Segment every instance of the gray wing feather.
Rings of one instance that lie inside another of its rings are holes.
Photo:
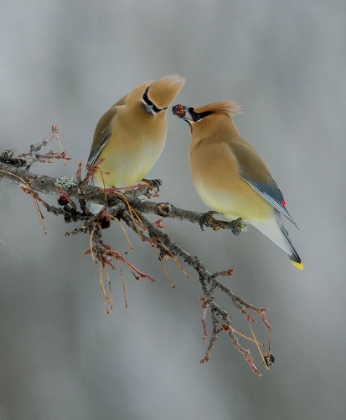
[[[91,150],[90,154],[89,155],[88,161],[92,166],[95,163],[100,153],[105,146],[108,142],[110,138],[111,134],[111,131],[109,131],[106,135],[102,141],[98,146]]]
[[[263,183],[259,183],[250,181],[244,178],[241,178],[245,181],[261,196],[269,203],[280,213],[282,214],[289,220],[298,228],[297,224],[294,221],[284,205],[283,206],[284,199],[281,191],[276,185],[275,181],[268,185]]]

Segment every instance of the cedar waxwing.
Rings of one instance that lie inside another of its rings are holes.
[[[286,203],[281,192],[260,155],[239,133],[230,115],[240,113],[240,108],[236,103],[229,101],[221,101],[202,106],[198,108],[188,107],[178,104],[172,108],[173,114],[187,121],[191,129],[191,141],[189,155],[191,173],[196,190],[206,205],[216,212],[224,214],[227,219],[234,220],[240,218],[254,226],[288,254],[293,265],[302,270],[304,265],[291,242],[280,218],[281,214],[296,225],[285,207]]]
[[[94,185],[101,187],[123,187],[132,186],[143,179],[153,166],[161,154],[165,144],[167,128],[166,116],[168,107],[177,95],[185,83],[185,79],[177,75],[170,75],[154,81],[144,82],[118,101],[107,111],[103,115],[98,122],[95,131],[88,161],[92,166],[97,160],[105,158],[103,162],[98,165],[99,171],[95,171],[92,181]]]

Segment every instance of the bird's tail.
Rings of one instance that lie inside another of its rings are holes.
[[[290,247],[291,253],[290,255],[289,253],[289,258],[292,264],[297,268],[301,270],[305,269],[304,268],[304,266],[299,256],[290,239],[289,238],[288,233],[284,226],[283,227],[282,222],[280,227],[282,232],[282,233]]]
[[[283,225],[278,212],[274,210],[274,214],[272,218],[265,221],[251,221],[251,224],[259,230],[270,239],[278,246],[282,249],[287,253],[292,264],[298,269],[303,270],[304,266],[300,258],[289,237],[287,231]]]

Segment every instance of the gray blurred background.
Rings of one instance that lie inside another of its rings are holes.
[[[207,345],[202,342],[200,287],[193,270],[187,280],[171,261],[166,265],[177,290],[171,290],[154,250],[142,244],[131,234],[135,250],[128,256],[131,262],[157,279],[156,285],[143,279],[138,285],[125,269],[129,309],[125,309],[119,272],[111,272],[114,295],[114,315],[107,316],[100,296],[97,267],[83,252],[88,249],[88,236],[64,237],[64,233],[75,226],[65,225],[60,218],[44,213],[48,235],[44,236],[31,199],[12,184],[1,184],[0,273],[0,419],[209,419],[339,419],[345,416],[346,349],[345,326],[345,206],[346,98],[346,3],[342,1],[235,1],[231,0],[195,1],[78,1],[56,0],[36,1],[2,0],[0,22],[0,150],[16,147],[19,153],[50,135],[51,124],[58,124],[65,149],[77,160],[86,160],[96,121],[111,104],[143,81],[175,73],[186,77],[187,83],[175,102],[196,106],[220,99],[232,99],[244,106],[244,113],[235,118],[239,130],[262,154],[284,194],[288,208],[301,230],[287,224],[290,235],[306,266],[302,273],[293,267],[284,253],[253,228],[236,238],[229,232],[200,231],[197,225],[167,221],[176,241],[189,252],[198,255],[212,271],[234,267],[236,275],[224,281],[234,292],[256,305],[269,307],[269,319],[274,328],[271,347],[277,361],[269,373],[265,372],[255,348],[243,340],[243,345],[250,348],[264,377],[256,377],[225,335],[220,338],[207,365],[198,365]],[[189,126],[170,115],[167,144],[163,154],[148,176],[164,180],[161,199],[185,208],[201,211],[207,210],[193,188],[188,169]],[[78,164],[74,162],[65,167],[60,162],[48,167],[34,166],[33,170],[41,173],[74,175]],[[129,249],[116,223],[105,239],[121,251]],[[244,333],[248,331],[228,300],[219,295],[221,303]],[[255,327],[260,339],[266,340],[265,328],[260,323]]]

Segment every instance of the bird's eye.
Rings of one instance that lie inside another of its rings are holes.
[[[201,120],[205,117],[212,114],[212,112],[208,111],[200,113],[196,113],[194,110],[194,108],[188,108],[189,112],[194,122],[197,122]]]

